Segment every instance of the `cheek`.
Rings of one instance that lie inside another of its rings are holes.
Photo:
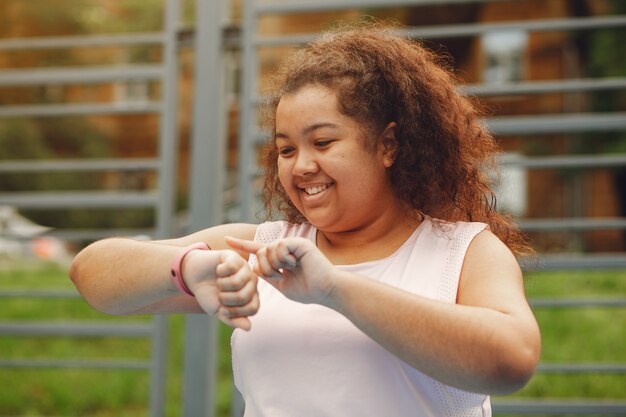
[[[358,167],[353,174],[353,184],[355,191],[361,193],[380,192],[379,188],[385,184],[386,184],[386,170],[377,164],[365,164]]]
[[[288,193],[291,191],[290,188],[292,186],[291,175],[291,171],[288,163],[283,160],[279,159],[277,165],[278,173],[278,177],[280,182],[283,187]]]

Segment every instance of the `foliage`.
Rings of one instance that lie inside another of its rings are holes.
[[[626,27],[598,29],[579,36],[587,36],[586,42],[587,48],[587,63],[586,73],[591,78],[601,78],[622,77],[626,76],[626,48],[624,48],[624,39],[626,39]],[[622,131],[613,131],[601,135],[595,134],[586,136],[581,143],[582,151],[596,151],[614,153],[626,153],[626,133]],[[602,112],[626,111],[626,91],[622,89],[613,89],[613,90],[597,92],[591,95],[591,107],[593,111]],[[626,2],[612,2],[610,6],[612,14],[621,15],[626,14]]]
[[[159,31],[163,24],[164,0],[122,0],[111,2],[92,0],[69,1],[65,0],[3,0],[3,11],[0,15],[0,38],[24,38],[31,37],[104,34]],[[112,135],[92,118],[79,117],[66,117],[0,118],[0,161],[63,159],[107,158],[121,156],[114,153]],[[122,48],[95,48],[95,51],[83,48],[64,48],[18,51],[3,51],[0,67],[8,69],[72,66],[90,66],[106,64],[149,62],[159,59],[158,47],[148,45]],[[148,209],[119,210],[116,214],[104,209],[87,212],[78,210],[23,210],[23,214],[35,221],[52,227],[66,228],[148,227],[154,225],[154,213]],[[4,192],[66,191],[89,190],[109,188],[111,173],[42,172],[1,172],[0,177],[0,189]],[[76,86],[33,85],[33,86],[0,87],[0,105],[57,104],[77,100],[68,94],[71,87],[76,97]],[[81,95],[92,101],[100,86],[82,86]]]
[[[21,20],[38,22],[42,26],[35,28],[23,28],[22,31],[35,30],[39,36],[56,36],[60,35],[157,30],[162,24],[162,20],[164,0],[117,0],[113,2],[105,2],[98,0],[30,0],[26,2],[19,0],[3,0],[3,7],[19,14]],[[11,31],[12,27],[7,20],[4,26],[5,31]]]
[[[112,153],[110,142],[103,133],[85,119],[73,118],[57,118],[52,120],[46,119],[9,119],[0,121],[0,161],[67,159],[83,159],[108,157]],[[0,176],[0,189],[5,192],[63,191],[78,190],[89,190],[102,188],[105,174],[101,173],[83,173],[79,176],[72,172],[2,172]],[[61,211],[45,210],[25,210],[21,212],[32,220],[45,225],[57,227],[106,227],[119,223],[124,224],[128,216],[114,217],[102,210],[103,215],[95,216],[93,212],[85,213],[78,210]],[[140,217],[146,219],[151,218],[144,213]]]

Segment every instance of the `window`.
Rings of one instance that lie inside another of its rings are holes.
[[[508,30],[486,33],[482,38],[482,47],[484,59],[483,81],[490,84],[520,81],[524,78],[524,57],[528,42],[528,35],[526,32],[517,30]]]

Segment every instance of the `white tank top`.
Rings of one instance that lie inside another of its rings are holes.
[[[342,315],[321,305],[294,303],[261,279],[259,283],[260,311],[251,318],[252,331],[234,330],[231,342],[235,385],[246,400],[245,417],[289,417],[356,416],[361,417],[468,416],[492,416],[489,396],[464,391],[443,384],[421,373],[393,355],[367,336]],[[342,265],[337,267],[429,298],[455,304],[460,273],[465,254],[472,239],[488,226],[482,223],[446,223],[426,217],[402,246],[393,254],[383,259],[354,265]],[[316,241],[316,228],[308,224],[289,224],[285,222],[269,222],[259,226],[254,241],[267,243],[282,237],[297,236]],[[253,263],[257,260],[252,256],[249,262]]]

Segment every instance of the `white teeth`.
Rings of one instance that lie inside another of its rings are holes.
[[[311,187],[307,187],[305,188],[305,192],[310,195],[314,195],[319,193],[323,191],[329,187],[328,183],[327,185],[323,185]]]

